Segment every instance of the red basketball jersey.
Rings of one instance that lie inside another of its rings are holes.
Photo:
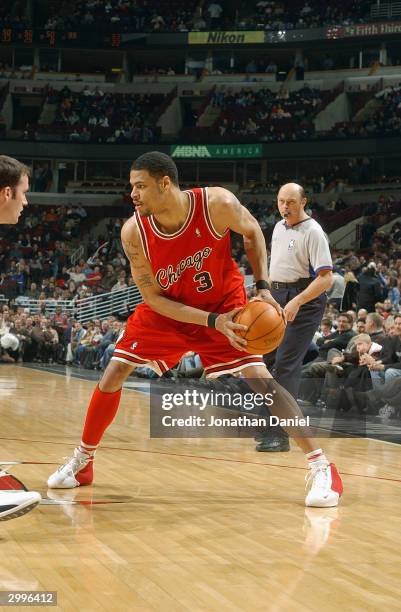
[[[188,194],[190,204],[187,219],[181,228],[173,234],[165,234],[159,230],[153,217],[141,217],[137,210],[135,214],[140,233],[145,254],[150,262],[155,279],[166,297],[187,305],[211,311],[242,305],[246,300],[243,277],[231,256],[230,233],[228,229],[221,235],[214,229],[208,210],[208,195],[207,188],[195,188],[184,192]]]

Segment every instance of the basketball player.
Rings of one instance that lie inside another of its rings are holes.
[[[74,451],[74,456],[48,478],[49,488],[69,488],[92,483],[94,454],[103,434],[117,412],[123,383],[136,366],[149,365],[159,374],[166,372],[189,350],[198,352],[208,378],[240,371],[253,385],[265,388],[273,382],[260,355],[252,355],[245,352],[246,341],[235,334],[235,329],[244,330],[248,328],[233,322],[233,317],[246,302],[243,278],[230,254],[230,229],[243,235],[245,247],[257,283],[258,297],[282,311],[267,289],[267,255],[263,234],[257,222],[230,191],[217,187],[180,191],[177,168],[170,157],[157,151],[141,155],[133,164],[130,175],[135,213],[124,225],[121,232],[123,246],[131,265],[132,276],[144,300],[129,319],[125,331],[118,341],[111,361],[93,395],[88,410],[81,443]],[[310,488],[306,500],[307,506],[336,506],[342,491],[341,480],[333,464],[329,464],[322,450],[308,437],[293,437],[305,453],[310,469]],[[275,383],[275,404],[271,411],[287,418],[301,417],[302,413],[291,395]]]
[[[0,156],[0,224],[16,224],[23,209],[28,203],[26,197],[29,186],[29,170],[26,166],[14,159],[6,156]],[[0,522],[24,515],[35,507],[40,501],[41,497],[39,493],[26,491],[24,486],[16,479],[0,469]]]

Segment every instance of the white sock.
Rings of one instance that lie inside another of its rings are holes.
[[[83,454],[89,455],[90,457],[94,456],[95,452],[96,452],[97,446],[89,445],[85,444],[82,440],[80,444],[78,447],[78,451]]]
[[[305,454],[305,455],[308,465],[310,468],[318,465],[328,464],[329,463],[322,449],[320,448]]]

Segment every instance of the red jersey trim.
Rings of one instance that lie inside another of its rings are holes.
[[[113,351],[113,355],[118,354],[117,356],[121,355],[124,356],[135,359],[144,364],[145,364],[149,361],[148,360],[140,357],[135,354],[136,353],[131,353],[122,349],[117,349],[117,348]]]
[[[139,213],[135,212],[135,217],[138,228],[140,233],[140,237],[143,250],[146,258],[150,261],[150,256],[149,251],[146,234]]]
[[[218,233],[213,224],[210,215],[209,211],[208,192],[208,187],[202,189],[202,203],[205,221],[208,228],[212,236],[216,239],[220,239],[228,232],[228,227],[223,234]]]
[[[205,378],[213,378],[218,377],[224,374],[235,373],[252,366],[256,366],[266,368],[265,364],[262,358],[257,356],[250,356],[250,359],[236,360],[233,362],[229,362],[225,364],[221,364],[212,366],[205,368]]]
[[[189,197],[189,201],[190,205],[187,217],[182,227],[173,234],[166,234],[162,232],[158,229],[152,215],[149,220],[149,226],[152,231],[159,237],[165,240],[169,240],[174,239],[183,234],[188,227],[192,221],[194,215],[195,209],[195,194],[191,191],[184,191],[184,193],[187,193]]]
[[[156,360],[156,362],[158,365],[162,373],[164,373],[168,371],[170,369],[167,365],[165,361],[161,360]]]
[[[263,357],[259,355],[248,355],[250,356],[241,357],[237,359],[233,360],[229,362],[223,362],[212,365],[205,368],[205,374],[215,373],[236,368],[240,369],[239,368],[246,365],[251,365],[258,364],[264,365]]]

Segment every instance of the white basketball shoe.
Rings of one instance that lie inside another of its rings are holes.
[[[49,488],[54,488],[67,489],[91,484],[93,480],[93,461],[94,455],[90,455],[82,452],[77,448],[75,448],[73,457],[66,458],[66,462],[61,466],[48,479],[47,483]]]
[[[305,506],[316,507],[333,507],[338,505],[339,499],[343,491],[343,486],[341,478],[334,464],[321,461],[310,467],[309,473],[306,477],[308,492],[305,501]]]
[[[41,500],[41,496],[38,492],[19,490],[6,490],[4,491],[0,491],[0,521],[5,521],[25,515],[36,507]]]

